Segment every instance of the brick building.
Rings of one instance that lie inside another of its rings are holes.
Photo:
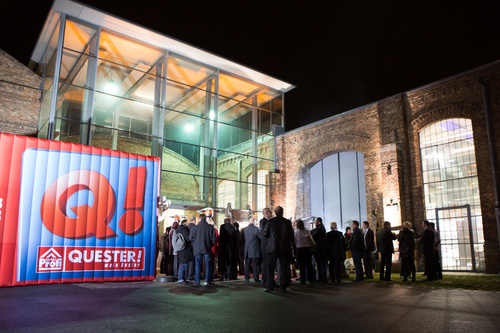
[[[444,268],[451,270],[473,270],[495,272],[500,271],[500,256],[495,211],[498,207],[491,159],[499,161],[500,129],[500,61],[477,69],[340,114],[283,134],[276,139],[277,172],[273,177],[271,206],[282,205],[287,216],[298,218],[313,216],[326,216],[326,222],[334,221],[341,222],[344,227],[353,219],[370,221],[373,228],[378,229],[383,221],[389,220],[396,229],[404,221],[413,222],[418,233],[422,231],[421,222],[426,219],[437,223],[443,240],[442,251]],[[357,163],[346,162],[342,169],[342,159],[347,160],[346,152],[358,152]],[[321,161],[323,180],[315,183],[315,168]],[[361,166],[357,178],[350,170],[357,165]],[[359,187],[357,203],[356,194],[349,193],[353,187]],[[491,126],[491,146],[488,141],[488,121]],[[337,156],[333,164],[327,160],[333,156]],[[324,203],[317,206],[323,197]],[[490,114],[487,121],[486,110]],[[493,170],[497,172],[497,164]]]
[[[0,132],[31,136],[37,136],[37,131],[40,106],[41,92],[40,85],[42,80],[39,76],[4,51],[0,49]]]

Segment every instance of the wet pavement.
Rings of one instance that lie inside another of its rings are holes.
[[[92,283],[30,286],[0,289],[0,332],[182,332],[298,332],[429,332],[500,332],[500,292],[471,291],[385,284],[344,282],[340,285],[302,285],[295,281],[286,292],[265,293],[260,284],[238,281],[217,282],[212,286],[182,286],[175,283],[137,282]]]

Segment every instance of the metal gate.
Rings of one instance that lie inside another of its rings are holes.
[[[464,271],[475,271],[477,270],[473,232],[470,205],[459,206],[443,208],[436,208],[436,226],[441,238],[441,258],[443,270]]]

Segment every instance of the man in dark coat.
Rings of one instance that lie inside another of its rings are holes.
[[[245,281],[249,283],[250,275],[250,264],[253,268],[253,276],[254,282],[260,282],[259,275],[258,266],[258,262],[261,256],[259,230],[255,225],[255,219],[250,217],[249,221],[249,225],[242,230],[241,234],[241,238],[244,248],[243,252],[245,265]]]
[[[267,287],[267,272],[265,268],[266,266],[268,256],[266,253],[267,238],[264,237],[262,233],[265,226],[272,216],[272,212],[270,208],[264,208],[262,212],[263,216],[259,223],[260,236],[261,242],[262,267],[262,283],[263,287]],[[273,273],[272,279],[274,285],[274,275]]]
[[[366,279],[373,279],[373,265],[371,253],[375,250],[374,235],[373,231],[370,229],[368,220],[362,223],[363,227],[364,239],[364,252],[363,257]]]
[[[412,278],[412,282],[415,282],[415,270],[416,272],[414,261],[415,239],[414,233],[411,229],[411,223],[406,220],[403,224],[403,230],[399,234],[398,239],[399,245],[399,249],[401,261],[401,275],[403,276],[403,280],[405,283],[410,275]]]
[[[231,220],[228,216],[224,220],[224,224],[220,226],[219,237],[219,265],[221,268],[221,273],[222,275],[221,280],[228,280],[233,278],[233,274],[235,271],[234,263],[235,264],[234,256],[235,238],[236,228],[231,224]]]
[[[160,249],[162,253],[162,258],[160,266],[160,273],[163,274],[167,274],[168,268],[169,245],[169,237],[168,228],[166,228],[164,233],[161,235],[159,243],[160,245]]]
[[[184,219],[179,227],[175,231],[176,235],[178,233],[182,234],[186,244],[186,246],[184,249],[177,252],[179,264],[178,277],[178,283],[184,285],[188,285],[187,276],[187,271],[188,263],[194,261],[193,248],[191,243],[189,240],[190,231],[187,226],[187,221],[188,220]]]
[[[269,255],[266,267],[267,271],[267,281],[265,291],[268,292],[273,292],[274,283],[273,278],[277,260],[279,260],[280,266],[280,275],[279,277],[281,290],[285,293],[289,281],[287,273],[289,265],[289,259],[292,246],[294,242],[294,235],[291,221],[283,217],[283,208],[280,206],[276,206],[275,211],[276,217],[270,219],[266,224],[263,231],[263,235],[267,238],[266,253]]]
[[[424,230],[422,235],[420,239],[420,243],[421,251],[424,257],[425,271],[428,277],[423,281],[433,281],[437,279],[436,269],[434,263],[434,245],[435,235],[433,231],[430,226],[430,222],[426,220],[423,223]]]
[[[315,221],[316,228],[311,231],[311,234],[316,244],[314,252],[314,256],[317,266],[319,282],[322,283],[327,283],[327,271],[326,266],[327,262],[326,251],[326,230],[323,224],[322,218],[318,217]]]
[[[200,222],[191,229],[189,239],[192,243],[193,249],[193,253],[195,257],[195,282],[199,285],[202,266],[202,259],[204,259],[206,271],[205,278],[207,285],[213,284],[212,279],[212,275],[210,269],[210,257],[211,249],[216,241],[214,227],[206,222],[206,214],[200,214]]]
[[[353,282],[358,282],[363,281],[363,269],[362,265],[361,260],[364,250],[364,245],[363,234],[359,227],[359,221],[354,220],[351,225],[352,229],[351,242],[351,250],[354,264],[356,272],[356,278]]]
[[[194,260],[188,263],[188,280],[190,281],[194,281],[195,267],[194,269],[195,264]],[[190,231],[196,225],[197,221],[196,217],[192,217],[190,220],[189,224],[187,226]]]
[[[379,233],[377,239],[377,244],[378,250],[381,255],[380,280],[393,281],[391,278],[392,262],[392,255],[394,252],[393,240],[396,240],[396,237],[392,231],[390,230],[391,226],[390,222],[386,221],[384,223],[384,227]],[[385,269],[385,277],[384,274],[384,267]]]
[[[330,262],[329,267],[331,281],[339,283],[341,282],[341,264],[343,260],[344,256],[343,252],[344,250],[343,246],[344,242],[344,238],[342,232],[338,231],[336,222],[331,222],[330,227],[331,231],[327,233],[327,242],[326,240],[327,255]]]

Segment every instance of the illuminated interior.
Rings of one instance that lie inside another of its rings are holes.
[[[195,207],[216,206],[220,208],[227,206],[225,191],[215,184],[227,182],[236,188],[253,188],[249,183],[257,183],[265,188],[270,187],[266,180],[248,178],[255,166],[264,167],[266,173],[274,171],[274,148],[273,125],[283,126],[283,92],[212,65],[208,65],[172,51],[131,37],[68,15],[59,15],[39,61],[37,70],[44,78],[44,95],[40,112],[39,137],[82,144],[140,154],[162,157],[161,191],[174,205]],[[234,161],[242,161],[245,171],[220,177],[225,167],[229,169]],[[233,209],[247,209],[247,200],[232,200]]]
[[[441,238],[441,252],[443,269],[463,271],[484,270],[484,241],[477,171],[472,124],[470,119],[448,119],[431,124],[419,132],[424,190],[426,219],[435,222]]]

